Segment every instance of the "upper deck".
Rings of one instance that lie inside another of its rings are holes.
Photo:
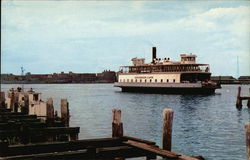
[[[157,48],[153,47],[152,59],[152,63],[145,63],[145,59],[143,58],[138,59],[138,58],[131,58],[133,65],[129,66],[121,66],[120,69],[120,73],[148,73],[167,72],[187,72],[206,73],[210,73],[209,70],[209,65],[207,64],[200,64],[196,63],[196,55],[190,54],[180,54],[181,60],[177,62],[173,61],[170,61],[170,58],[156,58],[156,49]]]

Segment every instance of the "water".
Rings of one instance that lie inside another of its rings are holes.
[[[77,126],[81,127],[79,137],[80,139],[89,138],[111,137],[111,115],[112,109],[117,108],[122,110],[122,119],[124,127],[124,135],[131,136],[156,141],[157,145],[161,146],[162,122],[162,110],[167,107],[174,109],[173,136],[172,151],[190,155],[201,155],[209,160],[239,160],[246,159],[244,124],[250,121],[250,110],[246,106],[244,101],[242,110],[237,110],[235,106],[238,85],[223,85],[221,89],[216,91],[216,94],[207,96],[179,95],[146,94],[132,93],[122,93],[119,88],[114,88],[112,84],[31,84],[23,86],[27,89],[32,88],[36,91],[42,93],[43,100],[49,97],[53,98],[55,108],[59,111],[60,98],[67,98],[70,105],[70,111],[71,117],[70,122],[70,126]],[[242,95],[249,95],[249,85],[242,85]],[[12,87],[16,87],[19,85],[8,85],[2,84],[1,87],[5,91]]]

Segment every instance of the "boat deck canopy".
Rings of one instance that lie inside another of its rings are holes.
[[[196,72],[209,72],[209,65],[207,64],[182,64],[178,63],[180,64],[151,64],[135,66],[121,66],[120,68],[120,72],[123,73],[146,73],[163,72],[191,72],[189,71]]]

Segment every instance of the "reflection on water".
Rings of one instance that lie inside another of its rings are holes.
[[[118,108],[122,110],[122,120],[124,124],[124,129],[125,135],[156,141],[159,146],[161,146],[162,123],[162,112],[164,108],[169,107],[174,110],[173,135],[173,151],[191,155],[203,155],[206,159],[233,160],[238,160],[245,159],[244,124],[250,121],[250,110],[246,107],[246,103],[243,103],[243,110],[237,110],[235,104],[237,89],[237,85],[222,86],[222,90],[217,90],[217,94],[206,96],[181,95],[144,94],[134,93],[122,93],[119,88],[114,88],[112,84],[35,84],[23,86],[27,89],[31,87],[37,91],[43,93],[43,99],[53,97],[55,108],[59,111],[59,103],[61,98],[67,98],[70,105],[71,120],[69,125],[74,126],[81,126],[80,138],[111,137],[111,112],[113,108]],[[248,95],[249,84],[242,87],[242,95]],[[19,85],[2,85],[3,91]]]

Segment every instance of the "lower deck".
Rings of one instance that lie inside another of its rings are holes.
[[[129,92],[148,93],[154,93],[173,94],[211,94],[215,93],[215,89],[220,88],[220,87],[215,84],[207,84],[205,85],[201,83],[120,83],[118,82],[113,86],[122,88],[122,92]]]

